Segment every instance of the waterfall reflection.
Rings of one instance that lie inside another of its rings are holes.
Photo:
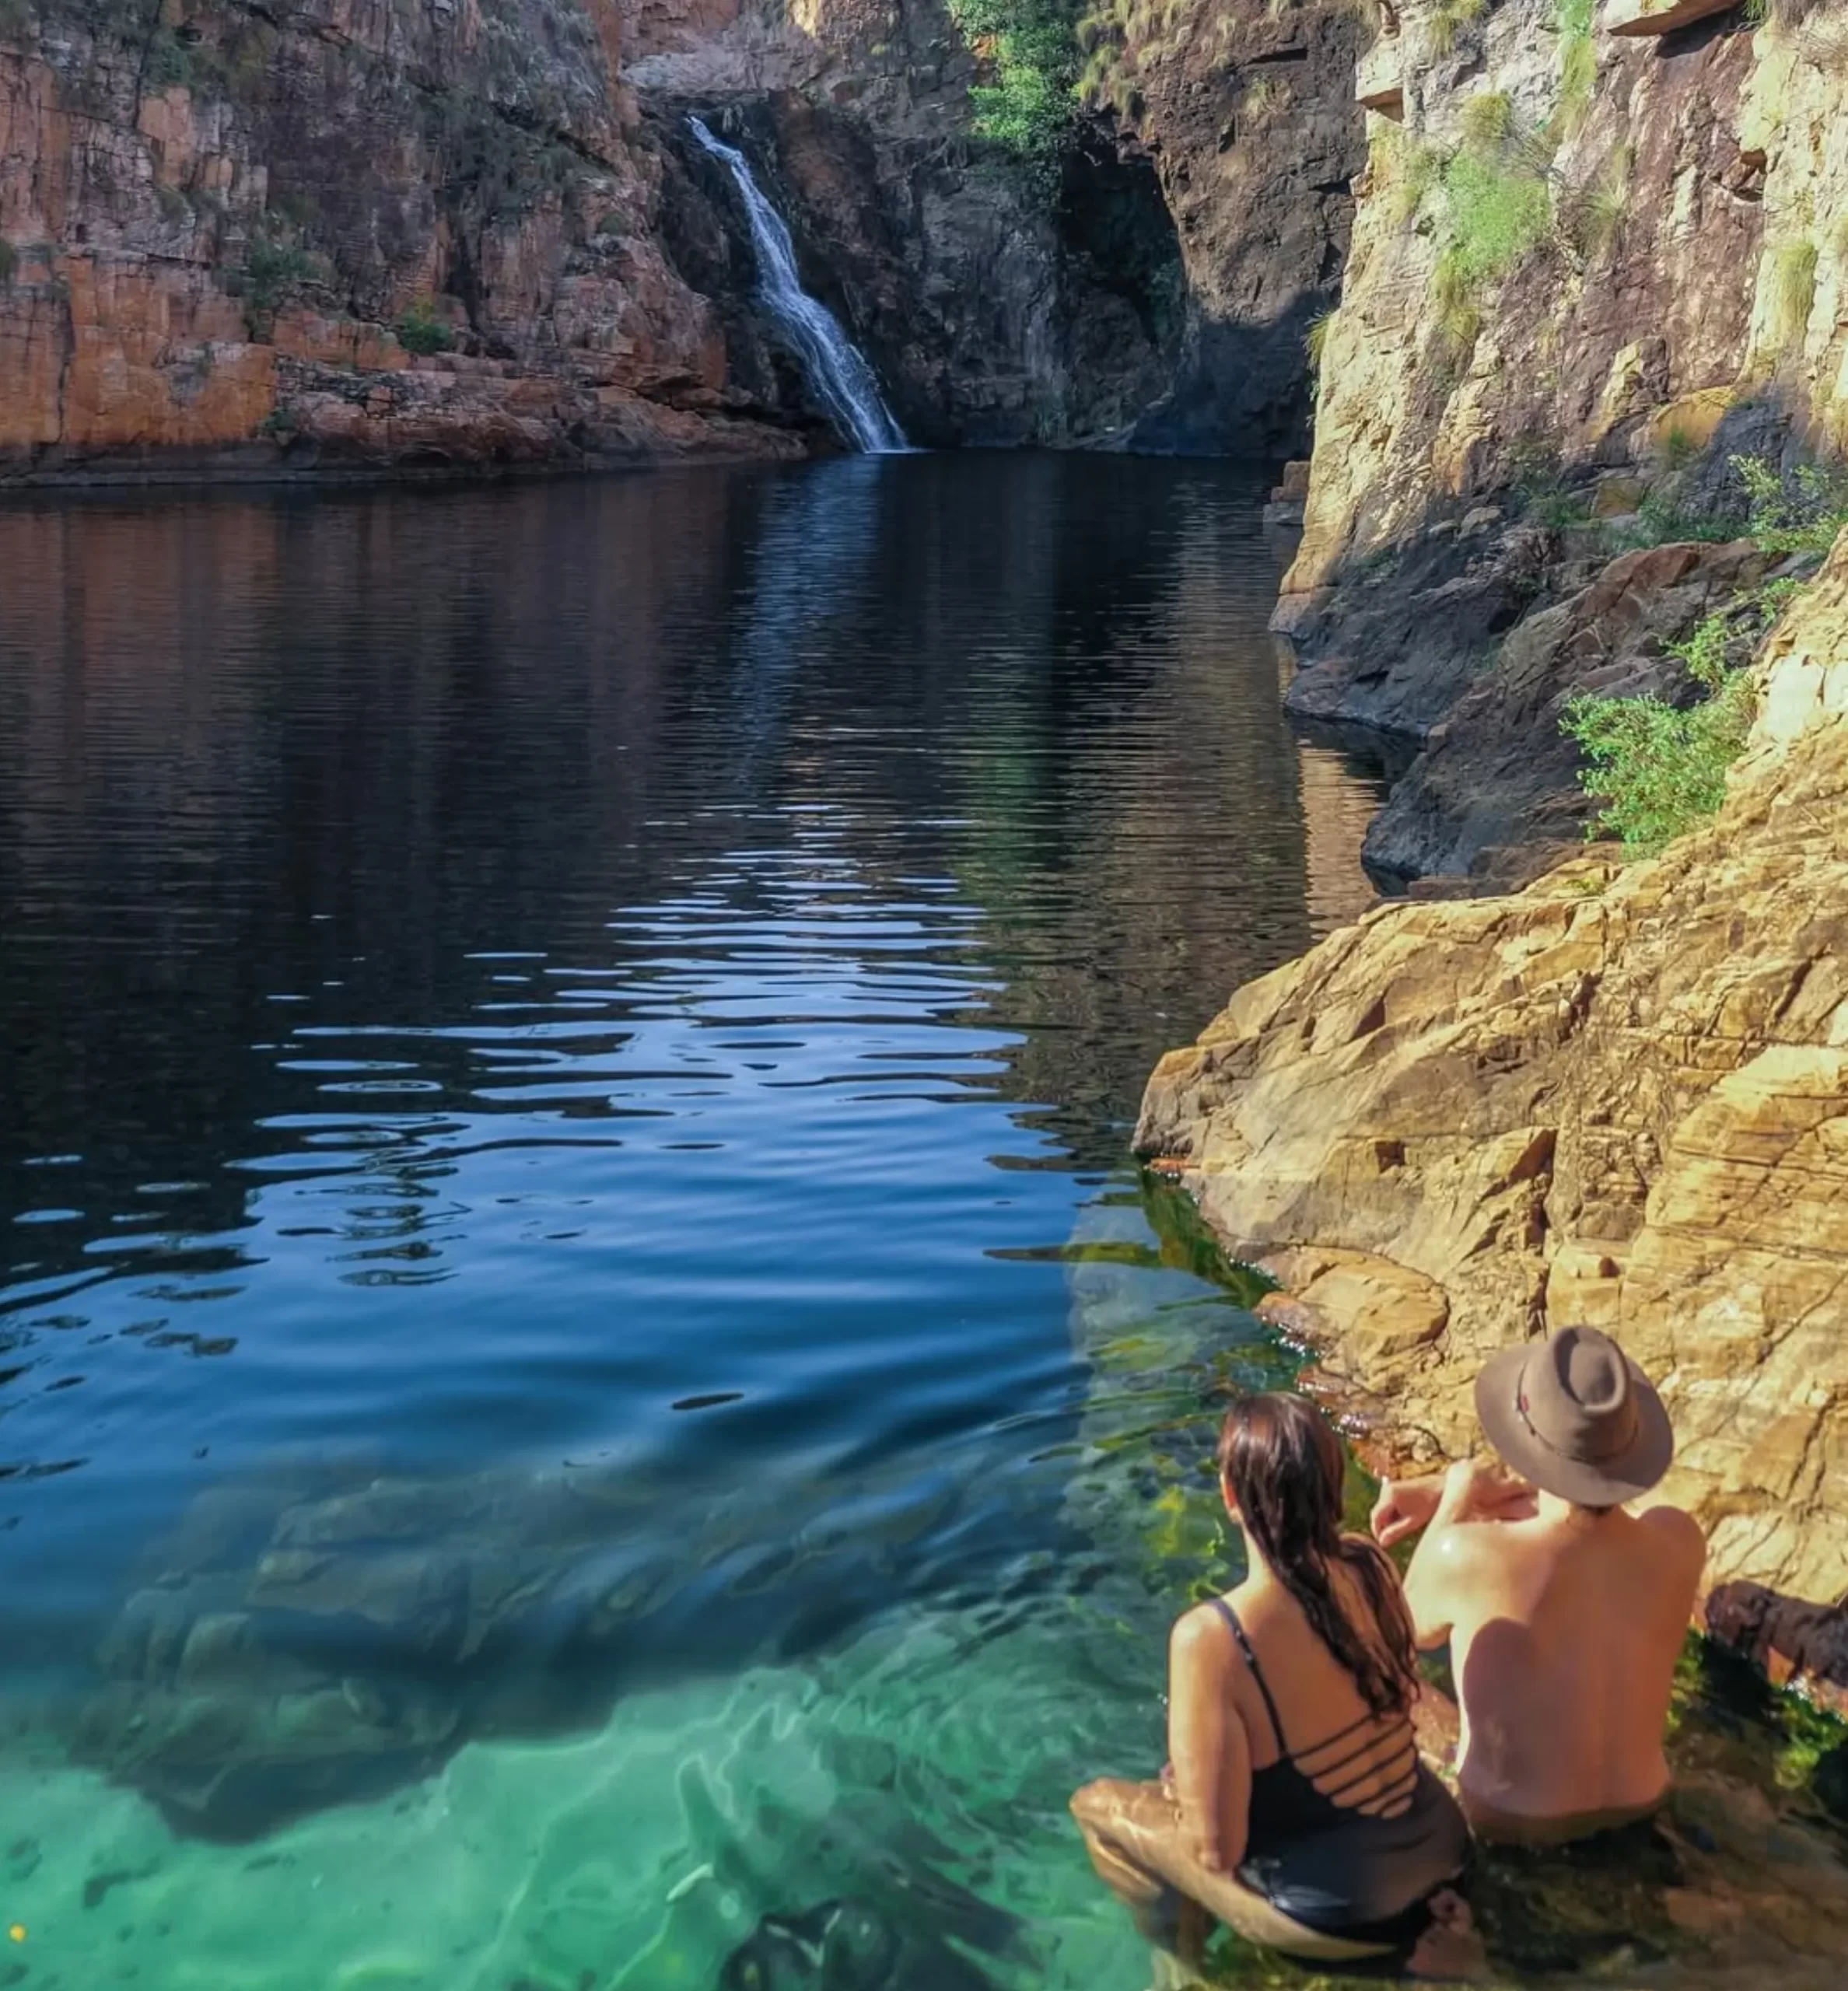
[[[24,1731],[47,1722],[195,1830],[229,1834],[420,1772],[471,1735],[589,1720],[642,1682],[728,1675],[751,1656],[838,1652],[887,1614],[982,1597],[1012,1626],[1074,1566],[1064,1454],[1088,1385],[1059,1257],[1159,1051],[1203,1023],[1228,989],[1306,943],[1324,810],[1280,716],[1264,621],[1273,583],[1246,485],[1212,467],[1064,459],[909,457],[493,490],[27,506],[0,511],[0,1578],[12,1601],[0,1695]],[[310,1482],[281,1485],[271,1462],[306,1454]]]

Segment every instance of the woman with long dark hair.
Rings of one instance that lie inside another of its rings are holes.
[[[1101,1780],[1078,1792],[1072,1804],[1097,1871],[1165,1947],[1194,1947],[1215,1916],[1253,1940],[1316,1961],[1396,1957],[1416,1973],[1450,1975],[1462,1967],[1468,1916],[1448,1887],[1466,1864],[1468,1831],[1458,1805],[1419,1758],[1412,1716],[1419,1689],[1413,1625],[1395,1569],[1373,1541],[1342,1531],[1342,1446],[1325,1418],[1302,1398],[1275,1393],[1245,1398],[1226,1416],[1217,1451],[1223,1497],[1248,1546],[1248,1575],[1233,1591],[1186,1612],[1174,1625],[1170,1648],[1168,1769],[1158,1784]]]

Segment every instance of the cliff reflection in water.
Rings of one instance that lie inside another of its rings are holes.
[[[1025,1611],[1073,1544],[1056,1475],[1024,1471],[1072,1429],[1087,1387],[1056,1254],[1099,1173],[1115,1167],[1146,1067],[1236,984],[1298,950],[1341,899],[1318,798],[1371,797],[1366,777],[1318,759],[1311,780],[1280,716],[1265,620],[1273,585],[1248,488],[1214,467],[1027,458],[901,460],[435,495],[90,502],[0,513],[0,1574],[16,1608],[0,1689],[194,1829],[228,1835],[428,1769],[466,1737],[589,1720],[631,1685],[822,1648],[897,1601],[987,1594]]]

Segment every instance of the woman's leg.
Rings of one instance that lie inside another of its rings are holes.
[[[1158,1949],[1180,1953],[1183,1936],[1183,1903],[1176,1890],[1135,1863],[1110,1835],[1108,1826],[1122,1804],[1144,1786],[1108,1779],[1083,1787],[1070,1802],[1093,1867],[1106,1886],[1127,1908],[1140,1933]]]
[[[1178,1808],[1164,1785],[1104,1779],[1084,1786],[1071,1803],[1096,1870],[1139,1919],[1174,1892],[1208,1912],[1251,1942],[1312,1961],[1346,1961],[1390,1954],[1388,1945],[1350,1942],[1298,1923],[1231,1876],[1209,1872],[1194,1860],[1182,1843]],[[1204,1929],[1196,1940],[1203,1947]]]

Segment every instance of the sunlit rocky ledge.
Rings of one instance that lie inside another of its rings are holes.
[[[1609,34],[1632,37],[1656,36],[1668,33],[1710,16],[1727,12],[1737,4],[1737,0],[1608,0],[1601,16],[1601,25]]]

